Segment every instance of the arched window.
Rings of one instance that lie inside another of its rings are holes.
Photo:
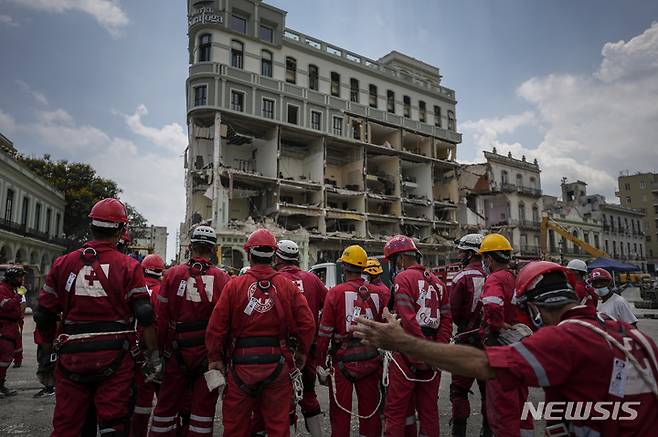
[[[236,68],[243,69],[244,61],[244,46],[242,42],[235,40],[231,40],[231,66]]]
[[[519,221],[524,222],[526,219],[526,215],[525,204],[522,202],[521,201],[518,205],[518,209]]]
[[[503,185],[508,184],[509,182],[508,177],[508,173],[506,170],[502,170],[501,175],[501,181]]]
[[[211,61],[211,53],[212,41],[211,34],[203,34],[199,36],[198,61],[199,62],[207,62]]]
[[[339,97],[340,97],[340,74],[336,72],[331,72],[331,86],[330,91],[332,96]]]
[[[317,66],[315,65],[309,65],[309,87],[310,89],[318,91],[319,89],[319,70]]]
[[[273,75],[273,57],[271,52],[266,50],[262,50],[261,59],[261,76],[272,77]]]
[[[296,83],[296,61],[294,58],[290,57],[286,57],[286,82],[294,84]]]

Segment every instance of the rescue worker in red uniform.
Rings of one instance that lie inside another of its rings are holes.
[[[390,298],[390,289],[388,285],[383,281],[381,276],[384,272],[380,262],[377,258],[368,258],[366,266],[364,272],[367,276],[367,281],[373,286],[377,287],[379,292],[380,290],[386,297],[385,301],[387,305]]]
[[[515,278],[509,266],[513,249],[507,238],[499,234],[493,233],[485,236],[479,249],[482,259],[482,268],[488,275],[484,284],[482,294],[483,313],[482,334],[484,343],[489,346],[500,345],[499,336],[504,329],[508,329],[521,321],[518,310],[513,301]],[[516,385],[510,388],[502,385],[498,379],[489,379],[486,383],[486,407],[488,423],[494,435],[500,436],[521,437],[533,435],[533,427],[531,419],[521,421],[521,412],[528,395],[528,388],[521,385]]]
[[[395,312],[401,317],[405,331],[415,336],[437,342],[449,342],[452,332],[452,321],[450,309],[449,295],[444,283],[420,263],[421,255],[412,239],[403,235],[396,235],[387,242],[384,248],[384,253],[394,283],[392,297]],[[390,359],[389,372],[389,383],[384,413],[385,417],[385,436],[390,437],[400,437],[405,435],[405,424],[413,408],[417,411],[420,424],[419,434],[427,436],[439,436],[439,415],[437,402],[440,379],[440,373],[423,363],[401,354],[386,355]],[[415,403],[414,407],[410,409],[410,403]]]
[[[25,274],[25,270],[20,266],[9,266],[5,272],[3,280],[0,283],[0,398],[17,395],[17,391],[6,387],[5,385],[7,369],[11,364],[14,357],[17,340],[20,336],[19,323],[22,317],[21,297],[16,291],[19,287],[23,286]]]
[[[154,315],[139,263],[117,251],[116,246],[128,218],[123,204],[115,199],[105,199],[96,203],[90,213],[93,240],[84,244],[82,248],[58,258],[54,263],[39,294],[39,304],[34,316],[39,332],[43,339],[46,359],[51,359],[50,352],[54,350],[58,357],[55,375],[57,388],[52,437],[79,437],[90,404],[95,406],[99,431],[102,436],[127,436],[129,429],[131,388],[134,380],[135,363],[132,354],[134,339],[133,318],[142,326],[147,347],[145,369],[151,374],[157,373],[161,367],[153,325]],[[61,334],[56,336],[58,318],[63,326]]]
[[[215,230],[209,226],[200,225],[193,229],[190,240],[191,259],[186,263],[168,269],[159,291],[157,311],[158,341],[166,359],[163,376],[149,434],[150,437],[176,437],[177,419],[186,405],[186,392],[191,391],[192,402],[189,418],[184,415],[180,418],[187,436],[206,436],[212,433],[216,405],[219,392],[215,390],[210,391],[203,375],[208,369],[208,354],[205,342],[205,333],[211,314],[230,278],[226,273],[213,265],[210,261],[215,249],[217,241]]]
[[[21,302],[21,317],[19,321],[19,334],[16,340],[16,348],[14,352],[14,361],[13,368],[19,368],[22,366],[23,356],[23,342],[22,337],[24,325],[25,310],[27,306],[26,298],[27,290],[23,284],[17,288],[16,292],[20,296]]]
[[[565,267],[547,261],[537,261],[529,264],[521,270],[516,281],[515,300],[538,328],[534,334],[508,346],[486,347],[484,351],[469,346],[432,344],[405,335],[396,320],[387,314],[388,323],[382,324],[367,320],[359,320],[356,330],[375,346],[409,353],[447,371],[483,379],[495,378],[505,387],[520,385],[543,387],[547,398],[561,401],[549,408],[548,404],[533,404],[541,416],[562,417],[560,421],[547,427],[547,435],[555,436],[646,437],[654,436],[658,427],[658,361],[658,348],[652,338],[627,323],[600,316],[590,307],[579,303],[573,276]]]
[[[358,402],[359,435],[366,437],[377,437],[381,435],[382,426],[380,414],[383,396],[380,384],[382,373],[382,359],[376,348],[362,344],[360,339],[352,337],[351,327],[355,318],[362,314],[368,318],[381,321],[383,308],[387,305],[388,292],[363,280],[362,274],[368,260],[365,250],[357,244],[346,248],[339,259],[343,275],[344,282],[329,290],[322,314],[318,337],[318,365],[325,368],[328,354],[330,359],[327,372],[329,380],[330,418],[333,437],[350,436],[350,428],[352,404],[352,391],[356,390]]]
[[[467,234],[456,242],[463,268],[452,280],[452,286],[450,292],[451,311],[453,321],[457,327],[456,344],[467,344],[477,347],[483,347],[479,331],[482,319],[482,306],[481,295],[486,277],[482,269],[479,251],[483,236],[479,234]],[[452,405],[452,436],[457,437],[466,437],[467,423],[470,412],[470,405],[468,397],[474,379],[453,374],[450,389],[450,398]],[[491,435],[486,418],[486,393],[484,381],[476,381],[481,397],[482,427],[480,435],[484,437]]]
[[[575,290],[580,300],[581,304],[590,306],[595,309],[598,307],[599,297],[594,289],[586,281],[588,274],[587,264],[583,261],[579,259],[573,259],[567,264],[567,268],[572,271],[576,279],[576,285]]]
[[[225,436],[248,436],[250,432],[250,421],[253,413],[263,418],[268,436],[275,437],[288,436],[290,432],[289,407],[293,401],[293,386],[301,399],[302,389],[301,372],[296,368],[303,368],[316,331],[313,314],[298,287],[282,274],[273,269],[271,264],[277,247],[274,235],[265,229],[258,229],[251,234],[243,248],[249,255],[251,268],[243,275],[233,278],[224,291],[212,315],[206,334],[206,341],[210,361],[209,368],[218,370],[227,376],[222,409]],[[290,336],[296,341],[296,351],[294,359],[289,343]]]
[[[315,274],[301,270],[299,266],[299,246],[291,240],[280,240],[277,244],[274,261],[274,268],[289,279],[297,286],[306,299],[315,321],[315,325],[318,326],[320,313],[324,305],[327,290],[323,283]],[[305,422],[306,428],[313,437],[322,437],[322,411],[315,391],[316,371],[316,354],[316,345],[314,341],[302,371],[303,387],[304,385],[303,399],[299,402]]]
[[[149,419],[153,408],[153,403],[156,387],[155,383],[146,381],[145,375],[141,372],[136,372],[135,379],[135,386],[136,392],[135,405],[131,422],[131,437],[146,437],[148,430]],[[157,309],[157,297],[159,292],[162,275],[164,268],[164,263],[160,256],[153,254],[145,256],[141,263],[144,274],[146,285],[153,307]],[[139,329],[138,331],[138,338],[140,349],[145,349],[144,340]]]

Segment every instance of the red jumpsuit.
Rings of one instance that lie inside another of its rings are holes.
[[[127,432],[130,410],[130,399],[134,377],[134,360],[130,352],[135,337],[125,331],[132,331],[132,314],[131,302],[148,296],[141,267],[137,261],[117,251],[115,245],[109,242],[92,241],[85,244],[82,249],[70,253],[56,259],[39,294],[39,307],[52,314],[62,314],[63,333],[55,344],[58,360],[55,376],[57,386],[55,411],[53,421],[53,437],[76,437],[80,434],[90,403],[95,407],[101,434],[115,431],[119,433]],[[54,326],[39,331],[45,343],[52,343],[56,334]],[[89,256],[85,261],[82,256],[83,249]],[[78,333],[89,338],[75,338]]]
[[[143,437],[147,436],[149,420],[153,407],[153,401],[155,393],[155,384],[145,382],[145,376],[142,371],[137,371],[135,375],[135,384],[136,392],[135,405],[131,422],[131,437]],[[145,276],[146,285],[150,295],[151,302],[154,308],[157,308],[157,298],[160,287],[160,280],[156,278]],[[138,327],[138,337],[140,340],[140,349],[145,350],[140,329]]]
[[[575,291],[582,305],[586,305],[596,309],[598,305],[599,298],[594,289],[582,279],[577,279]]]
[[[453,321],[457,326],[458,334],[478,329],[481,323],[482,315],[482,305],[481,296],[486,277],[481,267],[481,262],[478,260],[465,266],[452,280],[452,287],[450,292],[451,310]],[[452,420],[457,423],[466,421],[470,414],[470,406],[468,395],[475,378],[452,374],[452,381],[450,387],[450,397],[452,405]],[[481,348],[482,344],[478,332],[457,338],[455,342],[459,344],[468,344]],[[476,381],[481,395],[481,407],[482,415],[486,421],[485,381]]]
[[[22,363],[23,359],[23,341],[22,337],[24,324],[25,312],[25,296],[19,296],[21,303],[21,317],[18,323],[19,325],[19,334],[16,340],[16,348],[14,352],[14,365],[19,367]]]
[[[0,284],[0,386],[4,385],[6,377],[7,369],[12,362],[17,344],[17,340],[20,336],[19,323],[22,317],[21,298],[8,283],[2,281]]]
[[[166,360],[163,378],[152,420],[149,437],[175,437],[177,417],[185,406],[186,391],[190,390],[193,401],[191,405],[189,426],[187,436],[206,436],[212,433],[218,390],[209,391],[203,374],[207,369],[207,350],[205,344],[205,331],[211,314],[222,292],[229,280],[228,275],[205,259],[193,257],[187,264],[178,265],[169,269],[159,290],[157,311],[158,337],[160,349],[164,351]]]
[[[486,382],[486,407],[488,424],[495,435],[510,437],[519,436],[533,435],[532,419],[521,421],[521,412],[528,395],[528,386],[518,385],[511,387],[504,387],[498,379],[491,379]],[[496,335],[506,324],[513,325],[520,321],[517,307],[512,302],[515,284],[515,278],[511,270],[503,269],[491,273],[486,279],[482,293],[483,313],[483,333],[485,337],[485,344],[495,344]]]
[[[224,291],[212,315],[206,334],[209,360],[213,362],[223,361],[226,365],[228,378],[223,401],[224,434],[228,436],[248,436],[250,432],[250,422],[253,411],[263,417],[268,435],[272,437],[289,436],[290,430],[288,406],[292,404],[292,387],[289,375],[294,365],[292,355],[287,345],[288,336],[297,337],[298,351],[307,355],[312,343],[316,329],[313,316],[305,299],[295,284],[268,265],[253,265],[247,274],[233,278]]]
[[[452,332],[452,322],[449,295],[444,283],[423,266],[416,264],[406,269],[395,277],[393,295],[395,312],[400,316],[403,327],[408,334],[433,341],[447,343],[450,339]],[[428,436],[439,436],[439,416],[437,399],[440,380],[440,371],[428,382],[412,382],[406,378],[427,380],[432,378],[433,370],[423,363],[415,361],[409,357],[396,353],[392,356],[404,371],[403,374],[393,362],[389,366],[389,384],[385,408],[385,435],[391,437],[405,436],[405,422],[411,418],[410,402],[415,403],[415,409],[418,413],[420,424],[420,434]]]
[[[287,264],[277,270],[293,282],[299,289],[306,299],[310,309],[313,315],[316,326],[319,326],[319,315],[322,310],[327,292],[325,285],[315,274],[301,270],[296,264]],[[322,414],[315,390],[316,372],[316,348],[315,339],[306,361],[306,364],[302,370],[304,391],[303,398],[299,403],[304,418],[310,418]],[[256,414],[252,428],[252,434],[260,432],[264,432],[264,425],[262,417]]]
[[[317,343],[318,351],[318,363],[324,366],[331,340],[331,354],[334,373],[335,394],[330,386],[330,418],[333,437],[340,437],[350,435],[351,415],[339,407],[333,398],[346,410],[352,411],[352,393],[354,388],[357,394],[359,415],[372,417],[359,420],[359,435],[366,437],[377,437],[381,435],[381,421],[379,409],[383,401],[380,386],[382,367],[381,357],[376,348],[362,344],[360,340],[352,336],[351,331],[356,316],[361,315],[372,320],[382,321],[382,312],[387,303],[388,294],[380,287],[365,283],[363,279],[356,279],[338,285],[329,290],[322,314]]]
[[[579,320],[604,330],[631,352],[644,370],[648,380],[655,384],[658,379],[658,348],[651,338],[627,323],[597,318],[595,311],[586,305],[569,309],[562,317],[560,325],[540,328],[536,333],[513,345],[486,348],[489,364],[495,371],[496,377],[506,389],[519,385],[544,387],[546,398],[555,401],[572,401],[581,403],[581,414],[586,408],[584,403],[609,402],[602,408],[614,415],[614,402],[637,402],[630,407],[638,414],[633,420],[599,420],[603,416],[590,403],[590,414],[581,416],[582,420],[567,420],[564,426],[571,436],[599,436],[603,437],[654,436],[658,427],[658,400],[636,369],[620,350],[610,344],[604,337],[585,326],[570,323],[569,320]],[[632,414],[624,411],[623,405],[618,417],[630,418]],[[553,414],[564,413],[565,405],[561,411],[554,409]]]

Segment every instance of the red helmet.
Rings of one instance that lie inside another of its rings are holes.
[[[595,281],[600,281],[604,280],[608,282],[612,282],[614,280],[613,279],[610,273],[606,270],[602,268],[596,268],[591,271],[591,272],[589,276],[589,282],[592,283]]]
[[[272,252],[270,255],[269,251],[267,252],[261,252],[256,255],[261,256],[268,257],[274,255],[274,252],[277,248],[277,244],[275,236],[268,230],[261,228],[251,233],[243,247],[246,252],[251,252],[253,248],[264,247],[271,248]]]
[[[154,275],[161,275],[165,267],[164,262],[160,256],[155,254],[148,255],[142,260],[141,265],[145,272],[146,273]]]
[[[521,269],[516,279],[514,297],[516,303],[523,304],[528,301],[547,306],[558,306],[572,301],[577,303],[577,296],[575,290],[576,283],[574,274],[565,267],[556,263],[545,261],[536,261],[528,264]]]
[[[404,252],[413,252],[420,253],[416,246],[414,242],[410,237],[403,235],[395,235],[388,240],[384,247],[384,258],[387,262],[390,258],[390,257],[396,254]]]
[[[149,254],[142,260],[141,264],[142,268],[146,269],[157,270],[164,270],[164,262],[160,256],[156,254]]]
[[[112,198],[106,198],[96,203],[92,208],[88,217],[92,219],[92,225],[107,228],[118,228],[122,224],[126,224],[128,221],[127,213],[124,205],[118,199]]]

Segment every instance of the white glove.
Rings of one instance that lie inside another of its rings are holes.
[[[499,334],[498,339],[499,342],[504,345],[509,345],[520,341],[524,338],[532,334],[532,330],[528,326],[524,324],[519,323],[514,325],[508,329],[502,329]]]

